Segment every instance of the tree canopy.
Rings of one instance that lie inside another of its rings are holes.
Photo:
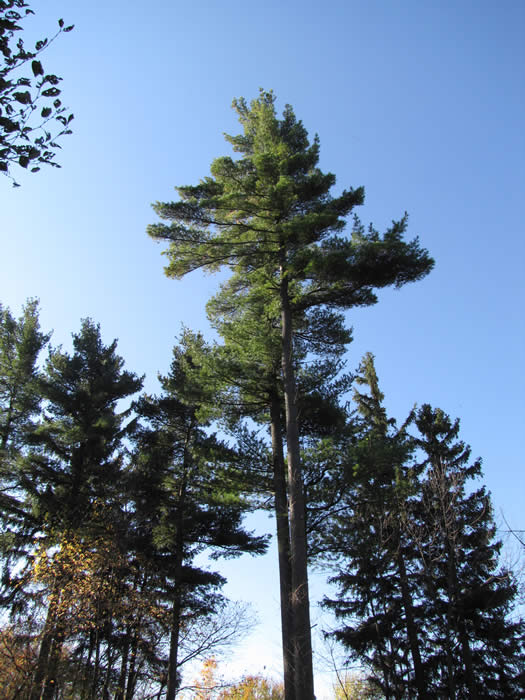
[[[331,194],[336,176],[323,173],[318,167],[320,144],[317,135],[310,144],[306,129],[296,117],[291,106],[286,106],[281,120],[277,117],[274,94],[263,90],[249,105],[243,97],[232,102],[243,130],[241,134],[225,137],[239,157],[219,157],[211,164],[211,174],[196,185],[176,187],[180,201],[152,205],[160,218],[169,222],[149,225],[148,232],[154,239],[168,241],[166,275],[177,278],[199,269],[214,271],[226,265],[232,274],[222,287],[218,305],[227,316],[239,303],[260,314],[262,307],[275,332],[275,356],[279,362],[286,423],[291,582],[296,700],[314,700],[311,653],[304,487],[300,450],[300,428],[298,420],[296,356],[299,330],[304,327],[307,312],[323,329],[322,313],[374,304],[378,300],[375,290],[422,279],[432,269],[433,261],[416,240],[405,242],[406,214],[381,236],[372,226],[367,230],[356,217],[350,237],[344,234],[347,216],[364,201],[364,188],[349,188],[336,197]],[[320,344],[329,344],[332,336],[325,332]]]
[[[337,572],[332,581],[338,585],[338,595],[324,601],[341,622],[333,634],[347,648],[350,658],[362,663],[385,698],[485,698],[521,697],[523,686],[522,666],[524,650],[523,623],[514,621],[509,613],[516,601],[517,587],[513,574],[499,563],[500,542],[496,538],[490,498],[483,487],[475,489],[468,483],[481,475],[481,461],[470,462],[470,448],[459,439],[459,420],[454,421],[443,411],[426,404],[413,411],[401,427],[387,417],[372,357],[369,353],[364,360],[357,380],[366,390],[354,393],[362,422],[359,438],[347,454],[346,479],[340,510],[326,527],[327,549]]]

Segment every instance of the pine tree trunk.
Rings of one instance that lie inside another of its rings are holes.
[[[119,678],[118,687],[115,693],[115,700],[124,700],[124,696],[126,676],[130,643],[130,636],[131,632],[129,626],[126,630],[126,635],[122,652],[121,668]]]
[[[180,596],[177,591],[178,585],[176,584],[175,598],[172,604],[171,619],[170,646],[170,651],[168,667],[168,679],[166,695],[166,700],[174,700],[178,684],[177,674],[180,619],[181,606],[180,601]]]
[[[53,700],[57,691],[57,682],[58,670],[64,639],[63,631],[55,632],[55,633],[50,652],[46,680],[44,690],[42,694],[42,700]]]
[[[128,672],[125,700],[132,700],[134,695],[136,680],[136,664],[137,658],[138,636],[140,632],[136,631],[133,638],[131,646],[131,654]]]
[[[461,656],[465,672],[466,683],[468,690],[470,700],[477,700],[478,696],[476,684],[473,671],[472,655],[463,616],[459,608],[459,585],[457,575],[457,569],[455,552],[453,543],[447,534],[446,544],[448,559],[448,584],[450,589],[449,596],[449,603],[456,612],[454,617],[461,647]]]
[[[425,676],[421,659],[417,629],[414,619],[413,605],[408,584],[408,579],[403,555],[401,549],[401,544],[399,543],[397,554],[397,559],[403,603],[405,614],[407,635],[409,643],[413,663],[418,700],[424,700],[427,695],[426,691]]]
[[[314,700],[313,672],[307,565],[307,552],[304,491],[301,462],[296,397],[296,388],[293,353],[292,318],[288,290],[288,280],[283,259],[281,266],[281,283],[280,287],[282,328],[282,364],[286,417],[286,428],[288,471],[292,589],[292,608],[295,648],[295,674],[296,700]]]
[[[178,651],[180,630],[181,604],[182,593],[181,580],[183,557],[184,534],[183,530],[184,524],[184,514],[189,462],[188,448],[192,431],[194,427],[192,423],[188,429],[184,451],[183,478],[179,489],[178,508],[176,526],[175,553],[174,578],[174,590],[172,606],[172,614],[170,640],[170,648],[166,700],[174,700],[178,684]]]
[[[280,590],[280,597],[284,682],[284,700],[295,700],[294,665],[294,647],[293,624],[291,604],[291,581],[290,540],[288,510],[288,503],[286,485],[282,435],[280,402],[278,397],[273,397],[270,408],[274,482],[276,524],[277,532]]]
[[[50,595],[48,609],[41,642],[30,696],[30,700],[40,700],[43,692],[48,674],[51,653],[55,635],[55,624],[59,603],[60,595],[58,582],[56,581]]]

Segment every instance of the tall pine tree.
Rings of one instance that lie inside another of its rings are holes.
[[[147,230],[154,239],[169,241],[167,275],[179,278],[196,269],[216,270],[227,265],[233,274],[227,284],[236,295],[259,290],[280,326],[280,367],[285,407],[291,541],[292,608],[295,627],[296,700],[314,700],[307,567],[305,511],[294,357],[295,318],[306,310],[325,307],[342,309],[373,304],[377,301],[374,289],[421,279],[431,270],[433,262],[416,241],[405,243],[406,218],[394,223],[382,238],[373,228],[366,232],[358,221],[350,237],[342,236],[345,218],[364,198],[363,188],[351,189],[336,197],[329,195],[336,178],[331,174],[323,174],[317,166],[319,158],[319,142],[317,138],[310,144],[305,130],[290,106],[286,107],[282,119],[277,118],[273,93],[261,91],[260,96],[249,105],[242,98],[233,102],[244,133],[226,137],[240,157],[235,160],[230,157],[217,158],[211,166],[211,175],[195,186],[177,187],[180,201],[153,205],[157,215],[172,223],[151,225]]]
[[[255,460],[249,472],[257,476],[258,489],[272,492],[277,531],[285,698],[291,700],[295,699],[294,658],[294,632],[292,612],[291,549],[288,509],[289,504],[283,442],[285,421],[284,401],[281,378],[279,316],[265,304],[265,298],[257,288],[240,296],[235,294],[225,284],[223,288],[207,305],[209,318],[223,340],[223,345],[216,345],[203,359],[206,379],[221,389],[216,414],[232,427],[247,416],[258,424],[268,425],[271,439],[271,479],[267,479],[265,460]],[[328,309],[321,312],[308,311],[296,319],[296,331],[294,339],[294,360],[296,367],[300,429],[303,452],[307,440],[315,442],[320,436],[335,430],[337,424],[344,424],[337,398],[347,385],[347,381],[334,379],[342,368],[341,356],[351,337],[344,327],[342,316]],[[246,448],[246,429],[240,429],[240,436]],[[306,471],[313,472],[314,460],[310,460]],[[322,357],[315,359],[315,354],[320,352]]]

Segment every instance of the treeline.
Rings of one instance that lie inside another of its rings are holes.
[[[344,356],[351,337],[343,311],[377,303],[377,290],[417,281],[429,274],[434,262],[416,239],[406,241],[407,215],[381,233],[354,217],[351,235],[343,234],[347,218],[364,200],[363,187],[330,195],[336,177],[319,169],[319,140],[311,141],[289,105],[278,119],[273,93],[261,91],[258,100],[233,102],[244,133],[226,138],[239,156],[215,159],[210,175],[194,186],[178,187],[179,201],[154,205],[162,221],[147,229],[152,238],[169,243],[167,274],[178,278],[199,269],[213,271],[226,266],[231,274],[207,305],[208,316],[221,341],[212,345],[188,330],[181,337],[158,395],[141,394],[142,379],[125,368],[115,342],[105,346],[98,325],[87,319],[73,336],[72,352],[50,347],[46,360],[38,361],[51,338],[39,328],[37,303],[29,301],[20,319],[2,308],[0,359],[0,487],[3,626],[0,653],[5,700],[174,698],[180,691],[184,664],[233,640],[243,620],[220,594],[224,579],[197,559],[264,553],[268,540],[243,529],[243,515],[257,508],[272,508],[276,518],[282,627],[284,700],[314,700],[307,566],[314,562],[326,568],[338,591],[323,604],[334,611],[339,625],[331,633],[368,672],[367,693],[393,700],[413,698],[525,698],[523,623],[513,617],[518,589],[512,573],[501,566],[489,495],[472,483],[482,471],[459,438],[459,423],[429,404],[414,409],[400,427],[386,413],[371,354],[365,357],[355,376],[345,372]],[[354,402],[345,402],[354,386]]]
[[[30,300],[17,320],[6,307],[0,311],[0,378],[2,607],[9,620],[2,628],[0,648],[1,698],[139,698],[176,696],[184,664],[232,642],[247,620],[221,596],[222,576],[195,564],[195,556],[205,551],[213,558],[265,551],[266,538],[253,536],[242,528],[242,516],[275,495],[272,450],[239,421],[235,394],[219,388],[224,349],[207,346],[199,336],[186,332],[174,350],[169,374],[160,377],[161,395],[139,394],[143,379],[126,370],[114,343],[104,345],[98,325],[85,319],[69,353],[52,346],[39,368],[38,359],[51,338],[39,328],[37,303]],[[474,489],[470,482],[481,475],[481,467],[458,437],[459,423],[428,404],[414,410],[400,427],[386,413],[371,354],[365,357],[354,379],[353,404],[337,402],[338,391],[349,386],[350,378],[340,378],[321,395],[318,382],[301,381],[304,479],[309,560],[331,571],[338,593],[324,602],[341,622],[331,634],[347,648],[349,661],[362,663],[376,692],[386,698],[507,698],[523,696],[523,622],[512,618],[518,588],[512,572],[501,567],[490,499],[484,488]],[[210,431],[210,418],[224,408],[223,428],[237,439],[224,442]]]
[[[347,188],[334,195],[335,176],[319,169],[319,137],[312,140],[289,104],[278,118],[273,93],[261,90],[256,100],[233,100],[243,132],[225,137],[237,155],[215,158],[208,174],[198,184],[176,187],[178,201],[153,204],[160,221],[147,228],[151,238],[167,243],[165,274],[178,279],[197,270],[214,271],[225,268],[230,275],[207,305],[208,317],[223,341],[201,361],[205,376],[222,392],[216,404],[234,427],[247,418],[270,431],[274,500],[278,543],[285,700],[314,700],[307,564],[315,559],[335,565],[340,592],[336,600],[326,601],[343,623],[336,636],[370,671],[374,682],[386,698],[473,697],[508,697],[524,687],[518,671],[523,655],[523,627],[507,621],[517,591],[509,573],[500,569],[489,500],[482,490],[468,497],[468,479],[479,475],[479,464],[468,466],[468,451],[457,439],[458,426],[443,412],[425,405],[411,415],[397,433],[384,414],[371,356],[366,357],[357,379],[369,389],[356,395],[355,415],[341,403],[353,380],[344,373],[344,356],[352,335],[343,312],[376,304],[378,290],[417,282],[431,272],[434,262],[417,238],[406,240],[407,214],[380,234],[373,225],[365,226],[354,212],[364,201],[364,188]],[[345,232],[350,214],[354,216],[350,232]]]
[[[470,448],[459,439],[459,420],[452,420],[446,413],[427,404],[413,410],[401,426],[386,414],[372,356],[368,353],[361,364],[355,381],[364,391],[354,390],[357,414],[353,444],[345,453],[339,500],[313,547],[321,558],[337,570],[331,581],[337,585],[337,595],[323,601],[340,622],[332,634],[348,650],[350,658],[363,664],[370,674],[369,679],[385,698],[525,698],[524,624],[516,615],[517,583],[512,571],[498,564],[502,543],[497,539],[491,500],[485,488],[474,483],[481,475],[481,462],[470,458]]]
[[[246,533],[240,522],[251,505],[243,476],[246,459],[208,430],[208,423],[197,416],[204,392],[187,377],[186,367],[192,356],[184,340],[175,348],[169,374],[160,378],[162,392],[159,396],[139,395],[143,380],[125,369],[114,342],[105,346],[98,326],[88,319],[74,336],[72,353],[52,347],[40,370],[37,359],[50,338],[39,329],[37,303],[30,301],[19,319],[0,307],[0,472],[2,587],[0,603],[10,622],[3,627],[0,645],[1,698],[143,698],[155,690],[173,698],[185,663],[233,641],[247,623],[242,610],[228,604],[220,592],[224,580],[218,573],[195,564],[195,559],[203,550],[213,557],[265,552],[266,538]]]

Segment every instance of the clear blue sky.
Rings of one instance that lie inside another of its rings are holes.
[[[182,325],[208,332],[204,306],[218,280],[196,274],[180,283],[163,278],[161,249],[145,236],[146,225],[156,220],[149,204],[174,198],[173,185],[194,183],[207,174],[212,159],[229,151],[221,133],[238,131],[230,104],[233,97],[256,97],[259,86],[276,91],[279,109],[290,102],[310,133],[320,135],[322,168],[336,174],[338,188],[365,185],[367,199],[359,214],[381,230],[406,210],[410,213],[410,236],[418,235],[436,260],[436,270],[425,280],[396,292],[383,292],[378,306],[348,315],[356,337],[348,352],[349,368],[355,368],[364,352],[373,351],[389,412],[402,420],[415,402],[428,402],[462,418],[462,437],[484,461],[484,480],[492,493],[497,517],[501,509],[514,527],[523,529],[524,337],[524,130],[525,4],[520,0],[428,0],[265,1],[211,0],[189,3],[161,0],[148,6],[138,1],[34,0],[36,15],[26,22],[25,40],[53,34],[59,16],[77,27],[57,40],[42,57],[45,69],[62,76],[63,101],[74,111],[73,134],[62,141],[61,170],[44,170],[37,175],[16,174],[22,187],[12,190],[7,178],[0,179],[0,301],[17,313],[27,296],[41,298],[43,327],[54,329],[54,342],[66,345],[85,315],[100,322],[105,340],[116,338],[129,368],[147,375],[147,389],[156,391],[156,372],[168,369],[172,345]],[[243,584],[232,585],[233,595],[253,598],[262,620],[272,608],[272,631],[262,624],[260,636],[277,631],[277,589],[256,582],[277,577],[273,559],[249,565],[242,563]],[[278,631],[275,643],[255,641],[261,651],[249,670],[258,671],[269,646],[278,651]]]

